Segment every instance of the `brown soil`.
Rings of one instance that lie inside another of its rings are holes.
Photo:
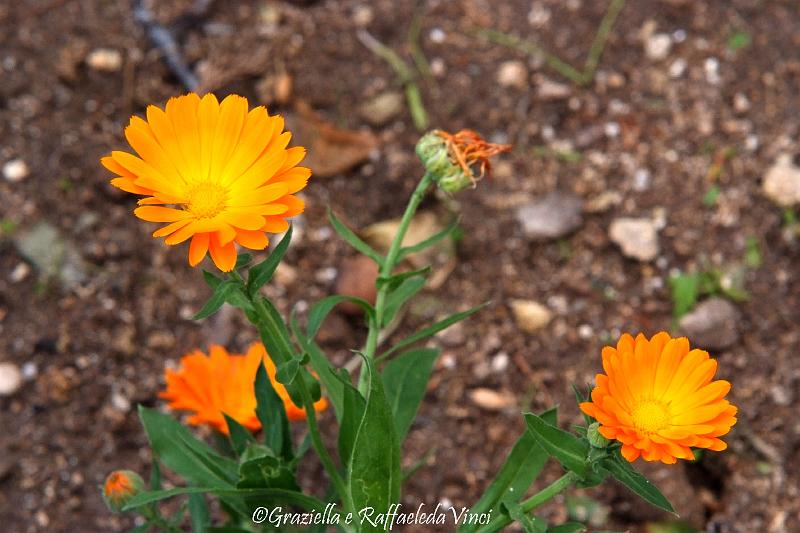
[[[440,366],[403,452],[408,465],[435,447],[429,462],[404,488],[405,503],[451,501],[457,506],[474,504],[523,427],[518,407],[486,412],[469,400],[468,390],[481,386],[514,396],[519,405],[537,411],[559,402],[563,424],[579,420],[569,384],[590,382],[598,370],[600,346],[622,331],[654,332],[671,326],[671,305],[666,281],[672,268],[689,269],[705,258],[718,265],[742,261],[747,236],[758,238],[764,263],[747,273],[739,342],[718,354],[721,377],[734,383],[731,400],[740,406],[740,418],[725,453],[708,455],[696,464],[645,468],[686,520],[707,531],[800,531],[799,425],[793,414],[799,387],[800,245],[784,236],[781,210],[761,195],[759,182],[780,151],[796,151],[800,112],[800,12],[794,0],[709,2],[643,0],[627,3],[611,36],[594,83],[571,89],[567,99],[543,100],[528,82],[524,88],[500,87],[495,79],[500,62],[520,59],[533,75],[568,84],[556,73],[517,52],[472,37],[475,27],[491,27],[533,39],[575,66],[582,63],[607,2],[432,0],[423,3],[422,48],[429,59],[444,66],[444,72],[422,83],[422,94],[434,126],[450,130],[469,127],[516,147],[498,167],[495,178],[458,197],[463,229],[456,267],[442,288],[428,295],[432,314],[489,300],[494,303],[449,339]],[[97,158],[125,145],[121,132],[130,114],[184,91],[135,23],[127,2],[26,0],[0,4],[0,163],[21,157],[31,171],[20,183],[0,179],[0,216],[6,228],[0,246],[0,360],[36,369],[15,395],[0,398],[0,519],[4,531],[121,531],[133,523],[106,510],[96,488],[110,470],[121,467],[148,472],[147,441],[129,404],[155,405],[165,363],[212,340],[242,349],[255,334],[234,312],[197,324],[188,319],[208,294],[198,272],[187,267],[184,248],[170,250],[150,237],[151,228],[130,215],[135,200],[112,189]],[[268,104],[270,80],[288,74],[293,79],[291,94],[271,110],[288,113],[302,100],[339,127],[369,128],[356,111],[363,102],[396,85],[392,71],[356,39],[363,7],[371,7],[370,33],[406,55],[406,34],[415,9],[413,0],[272,2],[216,2],[200,18],[185,17],[190,2],[164,3],[155,10],[162,23],[178,23],[181,52],[205,85],[221,95],[234,91]],[[325,230],[329,204],[357,228],[398,215],[421,170],[412,153],[417,136],[406,110],[383,127],[372,128],[382,143],[375,159],[345,174],[310,182],[301,236],[286,258],[297,279],[269,289],[284,311],[296,300],[314,301],[333,290],[329,268],[338,266],[352,251]],[[605,191],[617,191],[624,201],[609,211],[586,215],[582,229],[557,243],[528,243],[515,220],[513,206],[555,189],[571,191],[589,201]],[[88,278],[77,290],[39,281],[35,271],[20,280],[10,275],[23,260],[11,236],[43,220],[58,227],[88,265]],[[668,222],[660,237],[662,259],[649,265],[625,259],[606,234],[615,215],[645,216],[662,207]],[[585,492],[612,508],[604,528],[643,531],[647,522],[667,519],[617,486]],[[543,331],[526,335],[516,327],[507,302],[514,297],[550,302],[554,296],[568,304]],[[364,334],[358,320],[347,316],[327,333],[326,346],[339,362]],[[659,32],[687,32],[663,62],[646,58],[641,31],[652,20]],[[536,155],[534,146],[549,144],[550,131],[584,155],[577,163]],[[722,192],[715,208],[703,205],[714,153],[734,147],[716,182]],[[117,49],[124,59],[118,71],[104,73],[85,64],[86,53],[98,48]],[[753,40],[738,52],[729,49],[729,37],[739,29]],[[719,60],[719,84],[708,83],[704,65],[709,57]],[[486,371],[486,364],[503,351],[511,362],[503,372]],[[549,20],[536,27],[528,21],[532,4],[551,13]],[[410,314],[396,335],[407,334],[428,319]],[[680,57],[688,63],[685,75],[670,79],[669,66]],[[635,170],[650,169],[649,185],[635,188]],[[545,508],[553,522],[567,518],[563,505]],[[601,130],[610,121],[622,126],[619,137],[607,137]]]

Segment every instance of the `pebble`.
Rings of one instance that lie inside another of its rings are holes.
[[[472,402],[479,407],[491,411],[501,411],[515,405],[516,399],[511,395],[507,393],[501,392],[486,388],[477,388],[469,391],[469,397]]]
[[[22,255],[30,261],[41,273],[46,278],[57,278],[65,288],[70,289],[77,287],[87,278],[87,268],[85,263],[73,243],[68,242],[55,227],[45,222],[41,222],[29,230],[15,234],[14,241],[16,246]]]
[[[764,178],[762,186],[762,191],[768,198],[781,207],[790,207],[800,203],[800,167],[794,164],[789,154],[781,154],[778,158],[775,163],[767,172]]]
[[[23,381],[23,377],[18,367],[12,363],[4,362],[6,363],[0,363],[0,396],[10,396],[18,391]]]
[[[122,394],[118,392],[114,392],[111,397],[111,403],[112,407],[118,411],[125,413],[129,412],[131,408],[131,402],[127,397]]]
[[[2,171],[4,178],[10,182],[20,182],[28,176],[30,172],[26,162],[21,159],[12,159],[3,165]]]
[[[103,48],[99,48],[90,52],[86,59],[86,64],[94,70],[105,72],[115,72],[119,71],[122,65],[122,55],[118,50]]]
[[[719,67],[720,65],[719,60],[713,57],[705,59],[704,65],[704,69],[707,82],[714,85],[719,84],[721,80],[719,73]]]
[[[682,58],[678,58],[670,64],[668,72],[670,77],[674,79],[681,78],[684,74],[688,66],[688,64],[686,60]]]
[[[374,17],[374,13],[373,8],[367,5],[361,4],[354,8],[352,17],[355,25],[362,28],[367,26],[372,23]]]
[[[668,56],[672,46],[672,40],[669,34],[663,33],[656,33],[649,36],[645,41],[645,53],[648,58],[654,61],[660,61],[664,59]]]
[[[566,236],[579,228],[583,224],[582,211],[582,200],[573,194],[555,191],[535,202],[517,208],[516,216],[524,234],[530,239],[539,240],[557,239]]]
[[[491,370],[496,373],[501,373],[505,371],[508,367],[509,363],[509,355],[505,352],[501,352],[492,358],[491,365]]]
[[[447,328],[436,335],[436,338],[440,341],[443,346],[450,347],[457,347],[463,345],[466,340],[466,334],[462,323],[456,323]]]
[[[718,297],[712,297],[698,304],[693,311],[682,317],[679,324],[680,328],[692,341],[697,347],[704,349],[721,350],[733,345],[739,338],[737,326],[740,319],[740,314],[737,308],[728,300]]]
[[[532,333],[546,326],[552,320],[552,313],[549,308],[536,301],[530,300],[521,300],[517,299],[510,302],[510,306],[518,326],[523,332]]]
[[[537,80],[537,95],[540,100],[549,101],[567,99],[571,94],[571,90],[569,86],[565,84],[556,82],[545,77],[539,77]]]
[[[637,218],[621,217],[612,221],[609,231],[609,236],[621,249],[625,256],[646,262],[655,258],[659,253],[658,232],[653,221],[646,218]]]
[[[520,61],[513,60],[501,63],[498,69],[496,78],[499,85],[503,87],[513,87],[523,89],[528,85],[528,72],[526,66]]]
[[[394,91],[388,91],[378,95],[362,104],[359,109],[360,116],[373,126],[383,126],[402,112],[404,104],[404,98],[401,93]]]
[[[24,262],[19,262],[15,267],[10,274],[9,278],[12,283],[17,283],[23,281],[29,274],[31,270],[28,264]]]
[[[354,296],[365,300],[371,304],[375,302],[376,294],[375,282],[378,275],[378,268],[375,262],[368,257],[359,255],[344,260],[338,270],[339,274],[336,281],[335,290],[336,294]],[[350,302],[344,302],[339,307],[344,313],[356,315],[362,312],[360,307]]]

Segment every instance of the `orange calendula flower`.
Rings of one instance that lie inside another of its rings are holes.
[[[110,509],[115,512],[120,512],[125,505],[137,494],[141,492],[144,488],[144,483],[141,477],[135,472],[128,470],[117,470],[108,475],[102,489],[103,498]]]
[[[629,334],[623,334],[615,348],[606,346],[602,352],[603,367],[606,373],[597,375],[590,402],[580,403],[581,410],[598,421],[600,434],[609,439],[616,439],[622,443],[621,453],[631,463],[641,456],[646,460],[673,464],[678,459],[694,459],[691,447],[722,451],[728,446],[719,437],[728,433],[736,421],[737,408],[725,399],[732,385],[724,380],[712,381],[718,365],[705,350],[691,349],[687,338],[672,338],[663,331],[649,340],[641,333],[635,339]]]
[[[126,138],[137,155],[122,151],[115,151],[100,160],[103,165],[118,176],[111,180],[111,184],[125,191],[143,196],[134,212],[141,220],[168,224],[154,232],[153,237],[164,237],[167,245],[175,245],[190,239],[189,262],[192,266],[199,264],[208,252],[219,270],[232,271],[236,261],[236,244],[260,251],[268,246],[267,233],[281,233],[288,229],[287,218],[303,212],[304,202],[294,194],[306,187],[311,172],[308,168],[296,166],[306,156],[304,147],[286,148],[292,135],[284,130],[284,120],[279,116],[269,116],[264,106],[248,110],[248,102],[243,96],[229,95],[221,103],[210,93],[202,97],[191,93],[168,101],[164,110],[156,106],[148,106],[145,119],[134,116],[125,131]]]
[[[416,152],[425,165],[426,169],[441,188],[448,193],[454,193],[470,186],[474,187],[476,182],[490,171],[490,158],[511,149],[511,145],[490,143],[485,140],[473,130],[464,129],[454,134],[441,130],[435,130],[423,136],[417,144]],[[477,166],[478,174],[474,173]]]
[[[208,356],[197,350],[182,357],[179,370],[166,369],[167,388],[158,395],[168,401],[171,409],[188,411],[194,413],[186,420],[193,425],[210,425],[226,436],[229,432],[223,413],[227,415],[252,432],[262,428],[255,411],[257,403],[254,390],[254,383],[259,364],[263,361],[273,387],[283,401],[288,418],[293,421],[305,419],[305,411],[292,402],[284,386],[275,380],[276,368],[261,343],[253,343],[245,354],[229,354],[225,348],[217,345],[211,345]],[[327,407],[327,400],[323,398],[313,405],[318,413]]]

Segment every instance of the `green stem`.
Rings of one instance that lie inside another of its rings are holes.
[[[388,251],[379,271],[379,277],[384,278],[391,276],[397,262],[402,246],[403,241],[411,221],[433,180],[432,174],[426,173],[420,181],[410,199]],[[388,294],[387,284],[383,284],[377,289],[375,308],[375,318],[370,321],[368,334],[364,350],[364,356],[374,359],[376,350],[378,338],[384,317],[386,299]],[[366,385],[366,373],[361,371],[359,379],[359,390],[364,394]]]
[[[566,474],[529,498],[520,503],[520,507],[523,513],[528,513],[540,506],[568,488],[580,477],[573,472],[567,472]],[[501,530],[513,522],[513,520],[505,514],[494,519],[488,524],[476,531],[476,533],[492,533]]]
[[[350,512],[353,506],[345,483],[334,463],[332,458],[322,440],[316,416],[313,399],[303,376],[299,375],[295,381],[299,390],[306,415],[310,438],[313,446],[324,468],[328,474],[345,507],[345,513]],[[250,295],[244,289],[258,316],[260,324],[254,324],[262,335],[267,335],[281,344],[283,353],[292,354],[293,350],[289,341],[281,332],[279,325],[274,323],[272,315],[268,311],[258,295]],[[245,287],[244,281],[239,273],[234,271],[231,276]]]

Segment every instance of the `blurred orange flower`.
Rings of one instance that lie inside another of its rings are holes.
[[[153,237],[165,237],[165,244],[174,245],[190,239],[189,264],[196,267],[209,252],[216,266],[223,271],[232,271],[236,261],[235,243],[247,248],[261,250],[268,246],[267,233],[280,233],[289,229],[286,219],[302,212],[305,204],[295,194],[306,186],[312,171],[297,164],[305,157],[305,147],[286,148],[292,133],[283,132],[284,122],[280,116],[270,116],[263,106],[248,111],[248,101],[243,96],[229,95],[220,103],[212,93],[201,97],[191,93],[168,101],[164,110],[152,105],[147,108],[146,120],[133,116],[124,134],[137,155],[117,150],[100,160],[104,167],[119,176],[111,180],[111,184],[125,191],[144,196],[133,213],[142,220],[168,224],[154,232]]]
[[[135,472],[128,470],[116,470],[107,476],[104,484],[102,493],[104,500],[109,508],[115,512],[120,512],[127,503],[136,495],[143,491],[144,487],[144,483],[141,477]]]
[[[631,463],[641,456],[646,460],[673,464],[679,459],[694,459],[691,447],[722,451],[728,446],[719,437],[728,433],[736,421],[737,408],[724,398],[730,390],[732,384],[723,380],[711,381],[716,372],[717,363],[705,350],[691,349],[687,338],[672,338],[662,331],[649,340],[641,333],[635,339],[627,333],[620,338],[616,347],[605,347],[602,352],[603,367],[606,373],[597,375],[590,402],[580,403],[580,409],[600,423],[599,432],[608,439],[616,439],[622,443],[621,453]]]
[[[158,395],[162,398],[168,400],[170,409],[194,412],[187,420],[192,425],[210,425],[223,434],[229,433],[223,412],[252,432],[260,429],[261,425],[255,413],[256,403],[254,384],[258,366],[263,361],[273,387],[283,401],[288,418],[293,421],[305,419],[305,411],[292,402],[284,386],[275,380],[276,367],[261,343],[253,343],[245,354],[229,354],[225,348],[217,345],[211,345],[208,356],[198,350],[183,356],[178,371],[166,369],[167,388]],[[327,407],[327,400],[323,398],[313,405],[318,413]]]

